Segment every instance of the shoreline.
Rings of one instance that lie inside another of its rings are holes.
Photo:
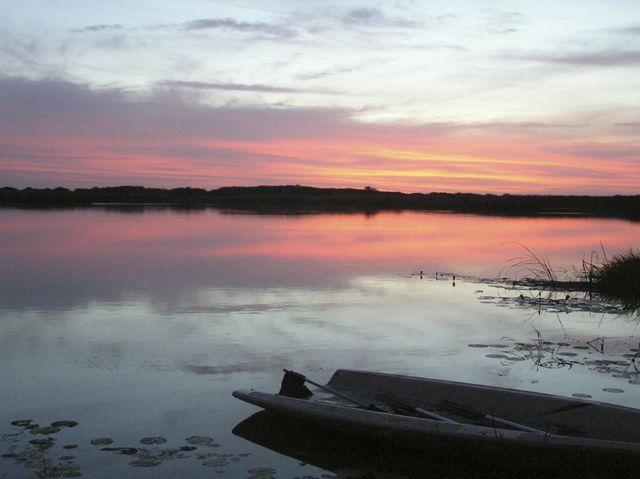
[[[210,190],[195,188],[181,188],[167,189],[132,186],[81,188],[71,190],[64,188],[0,188],[0,207],[55,208],[80,207],[129,207],[214,208],[269,213],[299,214],[320,213],[362,212],[367,214],[386,211],[418,211],[464,213],[505,216],[542,217],[585,217],[618,218],[640,222],[640,195],[623,196],[553,195],[529,195],[457,193],[410,193],[379,191],[372,188],[357,189],[349,188],[321,188],[288,185],[282,186],[227,187]]]

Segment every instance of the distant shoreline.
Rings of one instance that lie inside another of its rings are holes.
[[[133,205],[138,207],[155,206],[182,208],[201,208],[210,207],[266,213],[299,214],[319,212],[355,212],[372,213],[386,211],[441,211],[506,216],[544,217],[555,216],[581,216],[624,219],[640,221],[640,195],[625,196],[551,195],[529,195],[454,193],[408,193],[381,191],[370,188],[361,189],[341,188],[321,188],[288,185],[284,186],[228,187],[211,190],[192,188],[165,189],[130,186],[82,188],[71,190],[64,188],[0,188],[0,207],[57,208],[100,206],[104,207]]]

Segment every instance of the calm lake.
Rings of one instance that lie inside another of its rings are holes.
[[[524,253],[516,241],[545,254],[564,279],[603,244],[609,256],[639,245],[640,223],[590,218],[511,218],[438,213],[323,214],[296,216],[236,214],[214,210],[128,209],[86,209],[46,211],[0,208],[0,478],[47,477],[56,468],[68,477],[114,478],[203,477],[260,478],[404,477],[412,472],[389,470],[357,457],[332,462],[307,444],[289,444],[292,455],[275,451],[246,438],[233,428],[259,410],[232,398],[231,391],[244,387],[277,392],[284,368],[294,369],[323,384],[337,368],[360,369],[464,381],[559,394],[640,407],[639,317],[580,293],[538,294],[538,290],[516,290],[499,278],[511,259]],[[58,432],[29,428],[36,423],[43,427],[60,420],[78,422],[62,424]]]

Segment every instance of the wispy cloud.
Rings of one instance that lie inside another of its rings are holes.
[[[640,35],[640,26],[632,26],[630,27],[625,27],[613,29],[608,29],[607,31],[609,32],[627,35]]]
[[[178,25],[182,30],[189,31],[196,31],[217,29],[221,29],[247,33],[253,33],[267,35],[280,38],[290,38],[296,36],[296,31],[282,25],[260,22],[243,22],[230,18],[212,18],[210,19],[197,19],[182,23]]]
[[[606,50],[590,50],[574,52],[564,52],[560,51],[552,52],[546,52],[534,51],[526,53],[512,53],[500,54],[499,58],[510,60],[524,61],[580,67],[634,67],[640,65],[640,50],[614,49],[608,49]]]
[[[182,88],[188,88],[204,90],[214,90],[237,91],[275,93],[307,93],[310,91],[287,87],[281,87],[259,84],[216,83],[193,81],[189,81],[167,80],[168,81],[161,82],[160,85]]]
[[[311,94],[334,95],[338,92],[328,89],[307,89],[259,84],[220,83],[210,82],[191,81],[167,80],[159,83],[160,86],[165,86],[177,88],[183,88],[201,90],[215,90],[245,92],[270,93],[303,94]]]
[[[109,24],[111,25],[103,24],[98,24],[96,25],[92,25],[73,29],[69,31],[72,33],[77,33],[98,32],[108,30],[122,30],[125,28],[119,24]]]
[[[296,183],[324,186],[358,186],[375,181],[376,186],[411,191],[445,190],[450,191],[539,192],[540,185],[551,184],[562,192],[586,192],[593,187],[593,178],[599,178],[601,191],[624,193],[636,190],[623,182],[640,175],[636,160],[637,145],[629,143],[609,147],[598,144],[596,140],[551,138],[541,132],[554,125],[532,123],[472,125],[456,123],[439,123],[416,125],[358,123],[353,110],[320,108],[212,107],[170,101],[172,97],[135,99],[118,90],[93,91],[86,86],[56,81],[0,80],[0,124],[7,125],[0,132],[0,185],[83,186],[129,182],[160,186],[183,184],[210,188],[227,184]]]
[[[32,78],[51,77],[59,78],[64,76],[64,70],[48,53],[50,48],[50,44],[40,38],[32,37],[32,38],[16,36],[8,32],[4,32],[0,31],[0,62],[2,69],[0,76],[5,78],[12,77],[24,76]]]
[[[606,51],[597,51],[582,53],[576,53],[560,55],[547,54],[543,55],[532,55],[529,59],[551,63],[579,66],[613,67],[636,66],[640,66],[640,50],[608,50]]]
[[[41,49],[40,43],[34,39],[20,39],[5,33],[0,35],[0,54],[10,60],[26,64],[31,64],[38,63],[37,59],[40,53]],[[5,69],[6,65],[2,68]]]
[[[619,159],[640,160],[640,153],[634,148],[627,145],[601,145],[596,144],[592,145],[585,145],[558,147],[548,150],[565,154],[569,154],[581,158],[590,158],[603,160],[614,159]]]
[[[517,12],[507,12],[499,11],[497,12],[493,12],[489,15],[484,24],[484,28],[487,32],[495,34],[509,34],[518,32],[518,31],[529,22],[523,13]]]
[[[355,8],[347,11],[341,18],[342,22],[347,25],[354,26],[385,27],[417,27],[421,22],[400,17],[392,16],[388,15],[377,8]]]

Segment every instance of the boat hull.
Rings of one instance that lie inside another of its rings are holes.
[[[256,406],[325,428],[336,430],[340,432],[394,444],[399,447],[421,449],[433,448],[435,442],[454,445],[463,442],[474,442],[478,447],[487,448],[524,447],[529,449],[534,448],[541,451],[554,450],[574,451],[586,454],[592,452],[602,452],[624,456],[640,456],[640,444],[534,433],[481,426],[462,424],[451,424],[425,418],[404,416],[306,400],[290,398],[256,391],[239,390],[232,393],[235,397]]]
[[[309,464],[334,473],[338,476],[359,477],[401,477],[409,479],[421,479],[425,477],[481,479],[495,477],[573,478],[585,479],[591,477],[598,479],[632,477],[637,474],[638,462],[621,460],[620,457],[604,454],[572,453],[550,449],[539,450],[523,447],[493,447],[462,440],[436,440],[426,437],[417,449],[414,444],[409,447],[395,439],[382,440],[366,435],[354,436],[338,429],[333,429],[274,411],[261,410],[238,424],[233,430],[234,435],[305,464]]]
[[[376,440],[406,448],[433,448],[435,444],[456,447],[461,444],[472,444],[482,450],[524,449],[544,453],[551,451],[580,456],[594,455],[621,460],[637,461],[640,457],[640,441],[614,440],[609,437],[615,433],[631,436],[640,422],[640,410],[543,394],[453,382],[358,371],[338,370],[327,385],[364,401],[392,393],[424,403],[433,403],[437,398],[450,397],[481,407],[503,401],[507,418],[522,421],[523,414],[516,414],[518,405],[526,406],[529,417],[527,422],[546,431],[540,433],[501,428],[494,425],[445,422],[426,418],[395,414],[352,407],[329,398],[298,399],[251,390],[235,390],[233,395],[237,398],[262,408],[302,421],[343,433]],[[599,437],[562,435],[553,432],[551,425],[557,424],[565,428],[578,426],[604,432]],[[615,423],[596,425],[596,420]]]

